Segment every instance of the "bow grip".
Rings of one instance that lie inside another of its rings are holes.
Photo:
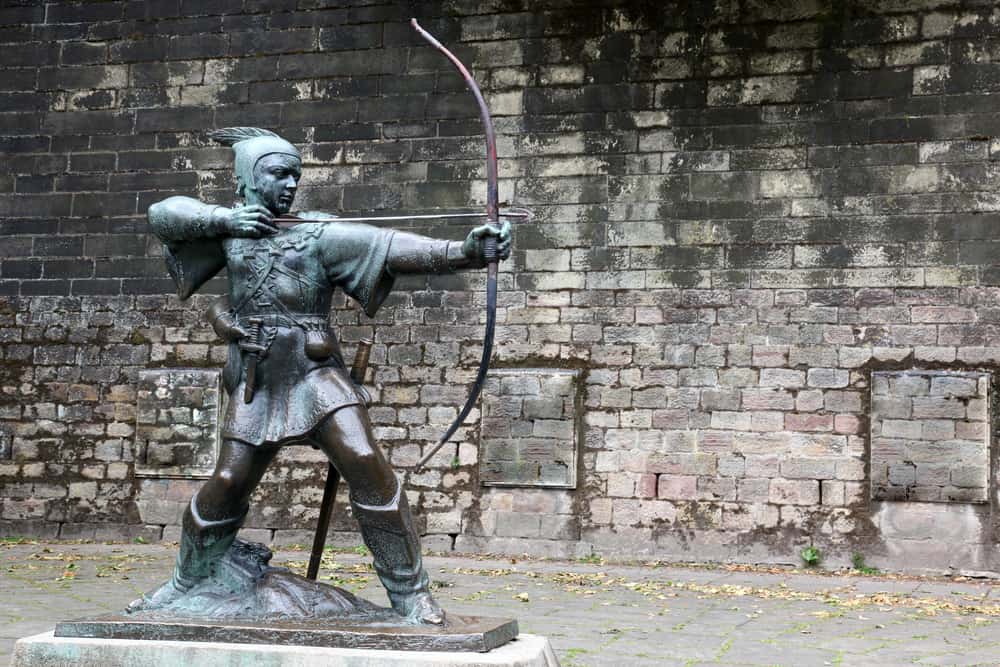
[[[489,236],[484,240],[483,251],[483,257],[487,264],[497,263],[499,260],[497,237],[495,236]]]

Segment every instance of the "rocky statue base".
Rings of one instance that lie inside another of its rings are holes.
[[[362,623],[385,624],[400,624],[405,621],[391,609],[380,607],[343,589],[313,581],[295,574],[286,568],[269,566],[273,554],[265,545],[236,539],[218,565],[212,575],[169,604],[155,609],[123,613],[123,617],[139,622],[203,619],[236,619],[262,621],[273,619],[334,619]],[[59,627],[55,630],[58,637],[61,633]]]
[[[289,647],[294,646],[436,652],[489,652],[517,638],[518,632],[516,620],[449,615],[444,625],[415,624],[388,608],[380,607],[347,591],[301,577],[287,569],[269,566],[272,554],[265,546],[236,540],[218,566],[213,575],[167,605],[152,609],[60,622],[56,626],[52,640],[75,639],[127,640],[130,645],[141,646],[143,642],[195,642],[215,645],[229,643]]]

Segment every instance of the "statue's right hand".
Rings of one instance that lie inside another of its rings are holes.
[[[215,210],[226,236],[246,238],[259,238],[276,233],[279,227],[273,222],[273,216],[267,208],[259,205],[250,205],[229,209],[220,208]]]

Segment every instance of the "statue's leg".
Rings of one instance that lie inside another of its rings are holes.
[[[376,445],[366,411],[361,406],[349,406],[336,411],[326,418],[313,435],[349,485],[353,513],[359,524],[365,543],[373,555],[375,569],[387,592],[393,608],[413,622],[439,624],[444,622],[445,614],[429,592],[429,578],[422,564],[420,544],[406,497],[390,466]]]
[[[214,474],[193,497],[182,519],[181,543],[171,580],[152,593],[130,604],[127,612],[160,608],[173,603],[199,582],[212,574],[214,567],[230,547],[247,513],[249,496],[256,487],[277,451],[277,447],[255,447],[235,440],[225,440],[222,445]]]

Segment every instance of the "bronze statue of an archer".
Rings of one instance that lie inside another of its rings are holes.
[[[132,604],[130,611],[154,610],[170,605],[211,574],[235,538],[248,509],[248,499],[278,450],[285,445],[310,444],[322,450],[349,485],[351,506],[393,608],[411,622],[441,624],[445,614],[428,590],[428,581],[405,493],[374,439],[366,411],[367,393],[350,379],[334,332],[327,322],[333,293],[338,288],[357,301],[367,315],[374,315],[400,274],[443,273],[486,266],[487,239],[494,238],[500,259],[509,257],[510,225],[476,227],[462,243],[433,239],[407,232],[348,222],[279,226],[274,219],[289,216],[302,170],[299,152],[291,143],[266,130],[236,127],[213,131],[211,137],[234,149],[237,193],[243,204],[231,209],[184,197],[171,197],[150,206],[148,217],[154,233],[163,241],[170,273],[183,300],[226,267],[230,294],[209,311],[212,326],[230,345],[222,382],[230,398],[222,429],[222,443],[215,472],[192,499],[183,519],[181,544],[172,580]],[[310,211],[301,218],[334,217]]]

